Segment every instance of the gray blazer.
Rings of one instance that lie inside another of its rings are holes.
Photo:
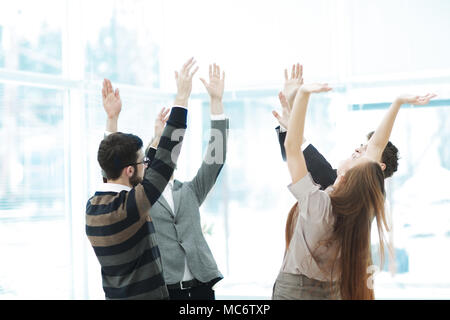
[[[214,185],[225,161],[228,130],[229,123],[227,119],[211,121],[211,137],[209,141],[208,148],[202,164],[195,177],[191,181],[181,182],[175,179],[173,189],[173,195],[175,216],[166,200],[161,196],[150,210],[150,215],[155,226],[157,241],[161,254],[165,284],[173,284],[182,281],[185,269],[185,256],[189,268],[194,277],[201,282],[208,282],[216,278],[224,278],[218,268],[211,251],[202,233],[199,208]],[[224,158],[219,161],[212,161],[218,158]],[[223,143],[219,142],[223,137]]]

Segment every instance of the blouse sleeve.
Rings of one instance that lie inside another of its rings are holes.
[[[329,222],[330,214],[330,198],[326,193],[320,190],[320,186],[314,182],[310,173],[309,172],[304,177],[294,184],[291,184],[287,187],[298,201],[300,217],[301,215],[305,220],[315,221]]]
[[[319,190],[320,186],[314,183],[314,182],[310,173],[308,172],[304,177],[294,184],[291,184],[287,187],[290,191],[298,201],[300,201],[315,191]]]

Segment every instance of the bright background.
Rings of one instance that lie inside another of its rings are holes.
[[[136,133],[147,142],[152,136],[155,115],[163,106],[171,106],[175,92],[174,71],[193,55],[201,67],[197,75],[207,77],[208,64],[217,63],[227,72],[224,102],[231,129],[227,162],[215,187],[202,207],[202,219],[207,240],[225,278],[216,286],[217,299],[269,299],[283,258],[284,228],[288,210],[295,201],[286,188],[289,178],[285,163],[281,160],[272,110],[279,109],[277,94],[283,85],[283,70],[298,61],[304,64],[304,80],[328,82],[336,89],[331,93],[313,96],[308,113],[306,136],[335,166],[365,140],[365,134],[374,129],[395,96],[405,92],[419,94],[434,92],[440,95],[427,107],[405,106],[400,112],[390,140],[399,148],[401,156],[398,173],[387,181],[389,210],[393,227],[390,237],[395,247],[395,263],[374,275],[377,299],[450,299],[450,187],[450,151],[448,145],[450,138],[450,2],[446,0],[338,0],[222,1],[140,0],[24,1],[0,1],[0,299],[104,299],[98,262],[85,235],[85,203],[102,180],[95,156],[106,122],[101,102],[101,82],[106,76],[122,91],[123,107],[118,130]],[[178,180],[190,179],[199,167],[208,138],[209,116],[208,97],[196,75],[189,113],[189,127],[176,174]]]

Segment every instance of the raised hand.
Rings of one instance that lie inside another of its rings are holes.
[[[109,119],[118,119],[122,107],[122,103],[118,87],[114,92],[110,79],[104,79],[103,83],[102,94],[103,106],[106,113]]]
[[[287,100],[285,96],[281,91],[278,96],[282,107],[282,113],[281,117],[275,110],[271,111],[274,116],[278,121],[281,127],[282,127],[287,130],[288,128],[289,119],[291,112],[292,108]]]
[[[430,101],[432,99],[436,97],[437,96],[436,94],[428,93],[427,95],[421,96],[410,95],[408,94],[401,95],[397,98],[397,102],[401,103],[402,104],[423,105],[427,105]]]
[[[155,150],[158,146],[164,129],[167,121],[169,117],[170,108],[162,108],[155,120],[154,132],[154,136],[152,140],[151,141],[149,146],[155,148]]]
[[[315,83],[311,84],[306,84],[302,85],[299,91],[301,91],[307,93],[316,93],[327,92],[333,90],[325,82],[324,84],[318,83]]]
[[[366,152],[366,156],[374,160],[375,161],[380,162],[382,158],[382,154],[389,140],[397,115],[403,104],[424,105],[428,104],[431,99],[438,95],[429,93],[427,95],[421,96],[406,94],[401,95],[397,97],[387,111],[385,115],[372,136],[368,142]]]
[[[175,71],[175,77],[177,85],[177,95],[175,101],[175,105],[179,105],[187,107],[189,97],[191,93],[192,89],[192,79],[194,75],[198,70],[199,68],[198,66],[191,72],[192,67],[195,65],[196,61],[192,58],[185,63],[179,72]]]
[[[292,66],[291,74],[290,78],[287,69],[285,69],[285,81],[284,85],[283,92],[291,106],[298,90],[303,84],[303,66],[298,63],[297,64]]]
[[[222,73],[222,77],[221,78],[220,72],[220,68],[218,65],[214,64],[215,65],[209,65],[209,84],[205,79],[201,78],[200,79],[204,85],[207,91],[210,96],[211,100],[219,100],[221,101],[223,96],[224,90],[225,74],[224,70]]]
[[[155,138],[159,138],[161,137],[166,123],[169,117],[170,108],[162,108],[155,120],[155,125],[154,130]]]

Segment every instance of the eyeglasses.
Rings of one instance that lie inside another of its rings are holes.
[[[148,157],[144,157],[142,161],[140,162],[133,163],[125,165],[124,168],[129,166],[141,164],[144,164],[145,167],[148,167],[149,166],[151,161],[150,160]]]

